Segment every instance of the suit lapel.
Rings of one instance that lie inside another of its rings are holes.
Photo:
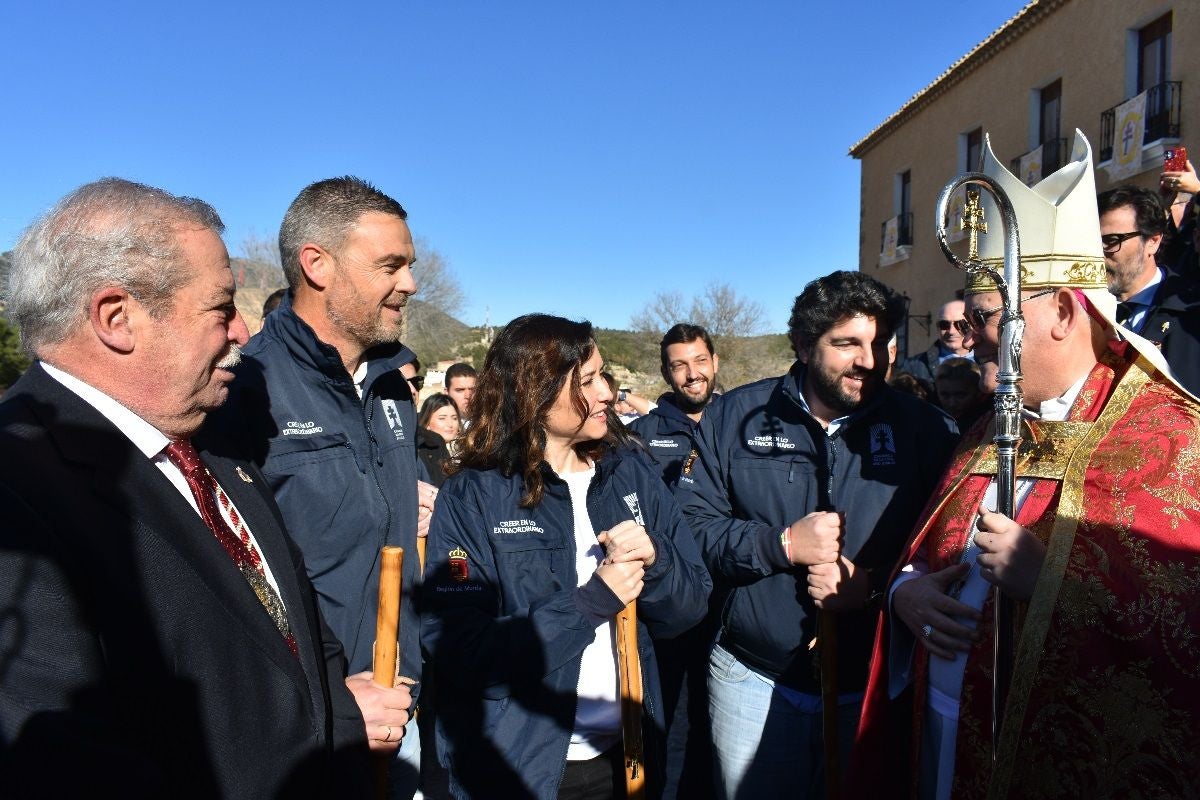
[[[281,598],[287,610],[289,625],[298,647],[310,690],[320,684],[313,659],[319,648],[318,639],[306,612],[309,600],[299,582],[295,561],[286,539],[286,534],[276,521],[276,516],[263,492],[267,490],[265,482],[247,463],[214,454],[206,450],[201,453],[202,458],[247,524],[266,562],[270,566]],[[279,655],[294,665],[296,660],[287,649],[269,616],[262,615],[281,644]]]
[[[64,458],[92,472],[92,488],[98,501],[131,524],[138,535],[155,536],[171,545],[270,659],[296,682],[306,695],[310,693],[305,676],[257,596],[201,518],[166,477],[103,415],[36,365],[28,370],[21,383],[34,410]],[[295,583],[291,558],[284,552],[271,560],[275,574],[285,573],[284,583]],[[290,610],[299,591],[293,587],[284,599]],[[262,515],[264,529],[275,530],[270,512]],[[257,516],[246,515],[252,530],[259,536]],[[97,529],[119,529],[102,521],[97,519]],[[219,478],[223,487],[228,487],[229,479]],[[200,620],[199,625],[214,624],[208,620]],[[312,647],[301,647],[302,653]]]

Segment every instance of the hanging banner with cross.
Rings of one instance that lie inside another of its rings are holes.
[[[1114,148],[1112,163],[1108,169],[1110,180],[1114,181],[1129,178],[1141,172],[1142,160],[1142,146],[1145,130],[1145,117],[1146,91],[1117,106],[1114,115],[1115,119]]]
[[[1044,144],[1020,157],[1018,176],[1028,186],[1035,186],[1043,178],[1043,151],[1045,146]]]

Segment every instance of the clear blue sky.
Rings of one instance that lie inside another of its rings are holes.
[[[27,223],[72,187],[105,174],[128,177],[213,202],[228,224],[227,241],[233,254],[248,233],[274,237],[282,214],[299,189],[315,179],[349,173],[367,178],[406,205],[412,227],[447,258],[468,293],[464,321],[501,323],[525,311],[547,311],[618,328],[659,289],[698,290],[710,281],[725,281],[765,306],[770,330],[783,330],[791,300],[811,277],[857,265],[859,167],[846,150],[1019,9],[1021,0],[818,3],[799,0],[615,0],[314,2],[8,2],[0,12],[5,48],[0,84],[0,250],[9,250]]]

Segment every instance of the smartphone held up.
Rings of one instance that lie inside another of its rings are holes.
[[[1187,148],[1181,145],[1176,147],[1164,150],[1164,159],[1163,172],[1183,172],[1187,171],[1188,156]]]

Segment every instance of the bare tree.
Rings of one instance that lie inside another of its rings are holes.
[[[722,359],[719,381],[726,388],[765,376],[780,368],[781,360],[766,352],[765,344],[751,338],[761,333],[764,327],[765,312],[761,304],[743,297],[727,283],[712,282],[702,292],[688,300],[678,291],[660,291],[640,310],[631,317],[631,327],[644,336],[657,340],[675,323],[686,322],[703,326],[715,340],[715,346]]]
[[[449,316],[455,316],[461,311],[466,299],[466,295],[458,279],[446,258],[423,238],[418,237],[415,242],[417,260],[413,270],[417,288],[415,298]]]
[[[709,284],[703,293],[694,297],[687,303],[679,291],[662,291],[631,317],[631,328],[643,333],[661,335],[674,324],[684,322],[701,325],[714,337],[739,337],[752,336],[761,332],[765,313],[761,304],[738,295],[737,291],[727,284],[715,282]]]
[[[414,241],[417,259],[413,269],[417,290],[407,308],[405,341],[424,360],[430,363],[437,358],[448,357],[453,346],[462,335],[457,330],[462,327],[455,318],[465,303],[466,295],[462,285],[445,257],[425,240],[420,238]]]
[[[251,230],[240,243],[240,257],[243,263],[234,265],[234,271],[238,281],[239,290],[248,288],[272,290],[287,285],[282,272],[281,261],[277,241]]]
[[[713,282],[706,287],[704,294],[694,299],[692,303],[692,313],[698,324],[703,325],[713,337],[743,337],[756,335],[762,331],[765,313],[762,305],[757,302],[741,297],[729,284]]]
[[[684,310],[686,306],[682,293],[675,291],[660,291],[640,310],[631,317],[631,326],[633,330],[643,333],[661,335],[671,326],[688,318]]]
[[[251,231],[243,239],[240,245],[241,256],[247,260],[281,267],[281,258],[277,239]]]

